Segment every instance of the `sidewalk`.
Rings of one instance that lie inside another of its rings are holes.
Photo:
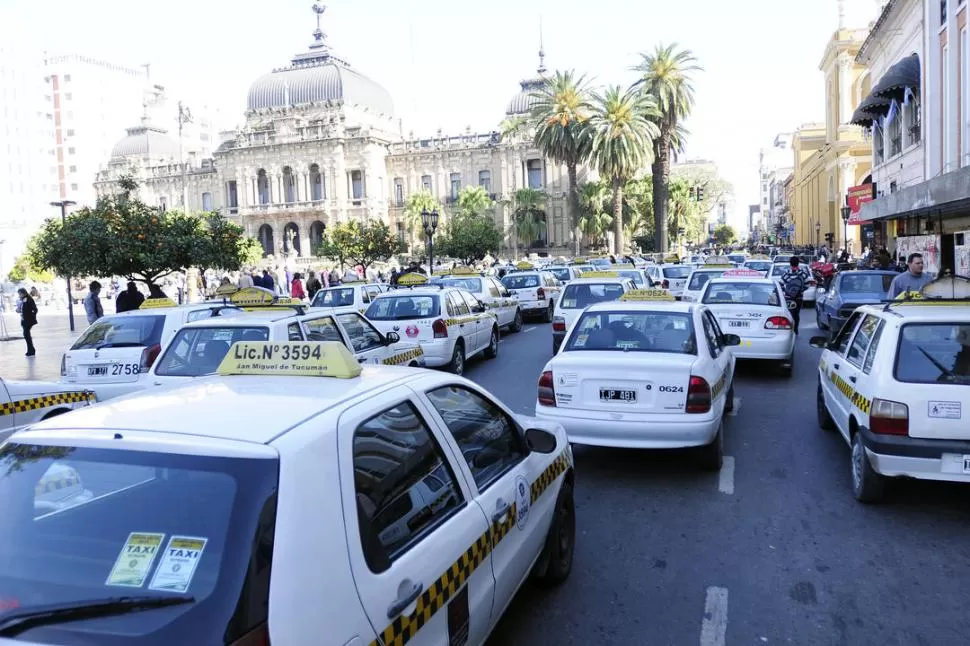
[[[38,324],[31,330],[37,355],[33,357],[25,357],[26,346],[22,338],[13,339],[9,341],[0,341],[0,377],[10,380],[32,380],[59,381],[61,358],[63,354],[75,340],[88,326],[82,306],[79,314],[77,306],[75,312],[75,333],[69,331],[68,315],[66,310],[41,311],[38,315]],[[7,333],[11,336],[22,337],[19,315],[12,312],[3,313]]]

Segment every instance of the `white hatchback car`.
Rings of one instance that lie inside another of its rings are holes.
[[[630,279],[622,277],[615,270],[606,272],[590,272],[585,276],[595,276],[591,278],[585,277],[572,281],[564,287],[562,295],[556,302],[552,326],[552,337],[553,353],[558,352],[568,329],[585,308],[594,303],[616,300],[636,287]]]

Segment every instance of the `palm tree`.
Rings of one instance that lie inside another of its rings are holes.
[[[587,242],[588,246],[594,246],[599,244],[612,221],[612,216],[605,213],[606,205],[611,196],[611,188],[599,181],[590,181],[580,185],[579,195],[580,209],[579,228]]]
[[[613,195],[614,254],[620,254],[623,250],[623,225],[622,212],[624,183],[651,160],[653,139],[659,135],[659,130],[653,120],[658,116],[657,108],[650,96],[635,89],[624,91],[617,85],[606,89],[605,94],[594,94],[593,111],[589,122],[591,131],[591,158],[603,179],[611,184]]]
[[[681,49],[675,44],[658,45],[652,54],[643,53],[641,62],[633,69],[641,74],[641,79],[635,85],[652,97],[660,113],[656,121],[661,135],[654,140],[654,159],[652,168],[654,191],[654,214],[657,251],[667,252],[667,228],[666,224],[670,171],[670,156],[683,149],[686,131],[677,127],[690,113],[694,104],[694,92],[691,75],[703,69],[696,64],[696,59],[689,50]]]
[[[404,207],[405,225],[410,235],[410,247],[413,253],[415,237],[424,243],[425,239],[421,214],[425,210],[429,212],[437,210],[441,213],[442,208],[440,203],[429,190],[421,190],[411,194],[406,198]]]
[[[467,215],[483,215],[489,212],[493,207],[495,203],[482,186],[468,186],[461,189],[456,203],[456,212]]]
[[[587,84],[584,76],[575,77],[573,71],[562,72],[558,71],[546,81],[541,89],[533,93],[534,104],[531,113],[535,126],[534,145],[547,158],[566,166],[569,180],[569,200],[573,228],[577,226],[580,213],[580,198],[576,167],[588,159],[590,150],[590,139],[587,124],[590,113]],[[580,237],[578,230],[575,236],[575,253],[579,253]]]
[[[519,241],[525,242],[526,249],[546,231],[546,212],[544,208],[548,196],[543,191],[530,188],[521,188],[515,192],[512,202],[512,222],[510,228],[516,239],[515,249],[517,257]]]
[[[503,141],[517,134],[525,128],[526,120],[519,116],[510,116],[502,121],[499,125],[500,136]]]

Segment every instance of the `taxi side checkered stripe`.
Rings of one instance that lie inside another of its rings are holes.
[[[716,399],[725,386],[727,382],[728,376],[728,372],[726,369],[712,388],[712,400]]]
[[[419,357],[424,355],[422,348],[414,348],[414,349],[385,358],[382,363],[390,365],[398,365]]]
[[[848,398],[852,405],[868,416],[871,408],[871,400],[867,398],[855,389],[855,388],[833,370],[826,373],[829,379],[844,396]]]
[[[96,402],[96,396],[94,392],[86,391],[66,392],[13,401],[0,404],[0,416],[11,415],[15,413],[21,413],[62,404],[70,404],[84,402]]]
[[[399,615],[371,642],[370,646],[405,646],[423,626],[443,607],[516,524],[517,506],[513,502],[504,522],[495,522],[433,583],[422,594],[416,602],[415,610],[409,615]],[[564,451],[538,476],[531,486],[531,499],[534,503],[569,467],[569,459]]]

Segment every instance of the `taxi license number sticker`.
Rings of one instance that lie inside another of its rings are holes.
[[[452,600],[448,604],[448,630],[449,646],[465,646],[468,640],[469,634],[470,618],[468,596],[468,586],[464,585],[461,590],[457,592]]]
[[[141,587],[147,578],[156,555],[165,537],[165,533],[154,533],[132,532],[128,537],[104,585],[130,587]]]
[[[947,419],[962,419],[962,409],[961,402],[955,401],[928,401],[928,417],[932,418]]]
[[[518,476],[515,480],[516,518],[516,524],[519,530],[524,530],[528,520],[530,510],[531,498],[531,490],[529,485],[524,477]]]
[[[181,536],[171,536],[150,584],[148,589],[163,591],[185,592],[189,587],[208,540],[204,538]]]

